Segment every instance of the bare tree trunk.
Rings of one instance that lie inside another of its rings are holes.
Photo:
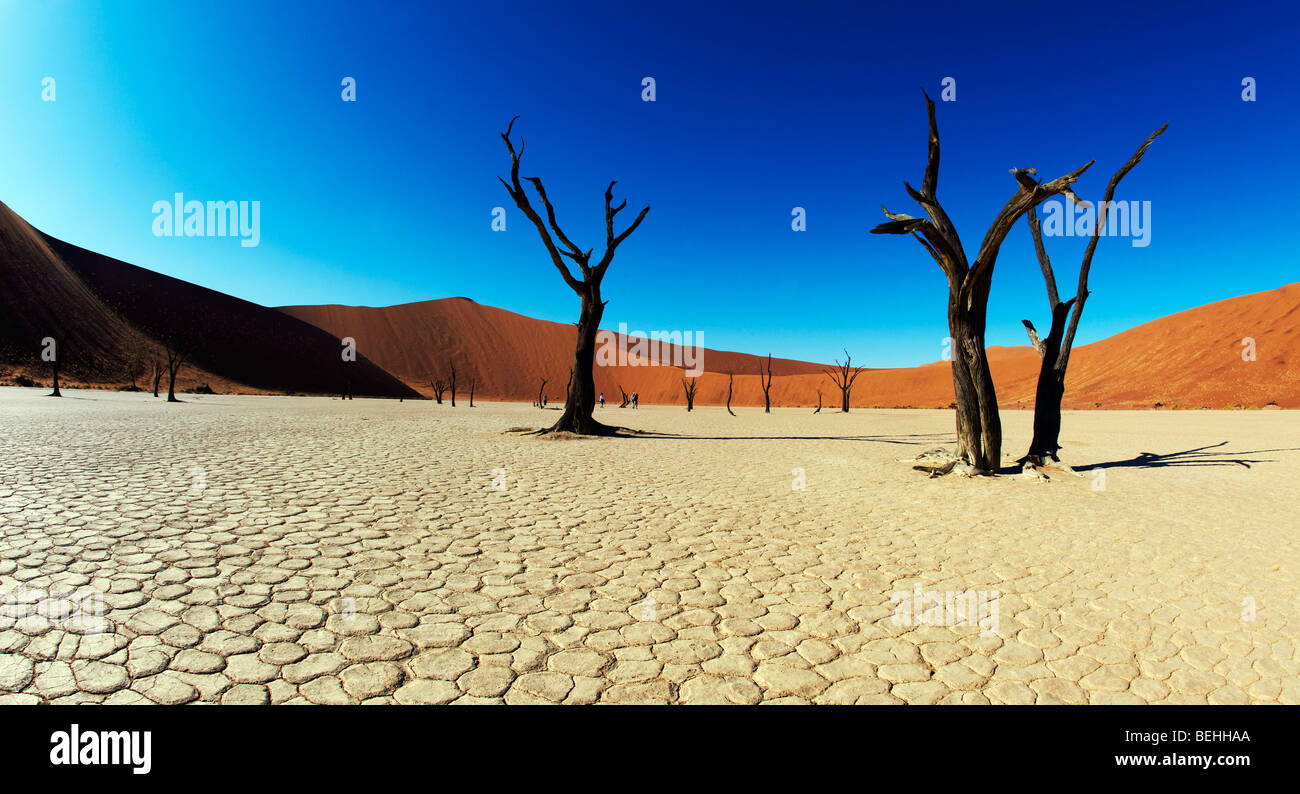
[[[476,376],[471,378],[470,385],[470,389],[469,396],[470,400],[469,407],[474,407],[474,395],[476,383]]]
[[[825,373],[841,391],[841,411],[847,414],[850,410],[851,392],[855,381],[865,368],[859,367],[854,368],[851,364],[851,357],[845,349],[846,361],[842,364],[835,360],[836,368],[825,370]],[[820,408],[820,391],[819,393],[819,410]]]
[[[1000,246],[1017,219],[1038,204],[1056,194],[1077,198],[1070,187],[1095,161],[1047,183],[1036,181],[1034,168],[1011,169],[1019,187],[1002,208],[984,236],[973,262],[969,264],[959,236],[937,198],[940,143],[934,102],[926,95],[929,130],[927,163],[920,191],[905,182],[907,193],[919,204],[927,217],[919,218],[883,209],[888,221],[872,229],[872,233],[915,236],[943,271],[949,284],[948,318],[951,341],[958,444],[957,455],[979,470],[996,473],[1001,463],[1001,431],[996,395],[985,349],[985,324],[991,279]]]
[[[596,400],[593,370],[597,334],[605,306],[600,294],[601,283],[618,247],[642,222],[649,210],[646,206],[625,230],[617,234],[614,230],[614,217],[627,206],[626,200],[614,207],[612,190],[616,183],[611,180],[604,194],[606,238],[604,255],[593,266],[591,259],[594,249],[582,250],[561,230],[540,178],[528,177],[545,208],[546,221],[534,209],[518,176],[524,143],[517,152],[510,138],[515,116],[502,136],[511,158],[510,181],[500,180],[518,207],[535,226],[553,264],[581,300],[572,375],[563,412],[555,424],[544,432],[563,431],[586,435],[607,435],[617,430],[596,421],[592,415]],[[569,258],[579,269],[576,277],[563,259]]]
[[[814,414],[819,414],[822,408],[822,393],[819,388],[817,391],[818,398],[818,402],[816,410],[815,409]]]
[[[55,397],[61,397],[59,382],[59,361],[62,351],[58,348],[62,347],[56,341],[56,352],[54,357],[51,362],[52,370],[53,390],[50,396]]]
[[[697,379],[693,378],[691,379],[682,379],[682,383],[687,403],[687,409],[689,413],[693,409],[693,402],[695,397],[697,385]]]
[[[1023,320],[1031,340],[1042,358],[1035,396],[1034,433],[1029,449],[1019,462],[1042,465],[1049,458],[1059,462],[1060,436],[1065,377],[1076,329],[1088,296],[1088,278],[1095,249],[1106,222],[1115,190],[1119,182],[1139,163],[1150,144],[1169,127],[1166,123],[1150,135],[1124,165],[1112,176],[1094,220],[1093,232],[1082,259],[1077,295],[1065,303],[1060,302],[1053,267],[1045,249],[1036,208],[1032,208],[1026,216],[1038,261],[1044,277],[1052,319],[1047,340],[1040,340],[1031,321]]]
[[[730,372],[728,374],[729,379],[728,384],[728,391],[726,405],[728,413],[734,417],[735,415],[731,408],[731,402],[733,389],[734,373]]]
[[[454,362],[449,364],[450,372],[450,390],[451,406],[456,407],[456,371],[455,369]]]
[[[168,379],[168,391],[167,402],[180,402],[175,394],[175,382],[177,374],[185,359],[187,354],[178,348],[168,345],[166,348]]]
[[[760,384],[763,391],[765,403],[765,413],[770,413],[770,391],[772,379],[771,366],[771,356],[769,352],[767,359],[766,379],[764,381],[764,371],[760,363]]]
[[[163,365],[157,358],[153,358],[151,363],[152,367],[153,395],[155,398],[159,396],[160,383],[163,371]]]
[[[543,378],[539,386],[539,391],[536,403],[536,407],[545,408],[544,397],[544,388],[548,380]]]
[[[446,383],[440,379],[436,379],[429,382],[429,384],[433,391],[436,403],[440,405],[443,403],[443,396],[446,390]]]
[[[619,407],[622,408],[626,407],[629,403],[631,397],[622,389],[621,383],[616,385],[619,389],[622,399]]]

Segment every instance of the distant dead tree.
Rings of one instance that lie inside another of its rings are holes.
[[[155,398],[159,396],[159,388],[162,375],[164,371],[164,367],[160,359],[155,354],[151,361],[153,392]]]
[[[764,377],[762,365],[760,362],[760,384],[764,395],[765,405],[765,413],[770,413],[770,391],[772,379],[771,362],[771,356],[769,352],[767,359],[766,381]]]
[[[850,409],[850,401],[852,388],[857,378],[865,368],[861,367],[851,367],[851,357],[845,349],[846,361],[842,365],[836,358],[835,363],[836,367],[824,371],[841,392],[841,411],[847,413]],[[819,393],[819,408],[820,406],[820,391]]]
[[[522,137],[518,153],[509,138],[516,116],[502,135],[511,158],[510,181],[500,180],[518,207],[535,226],[555,267],[581,300],[580,316],[577,326],[574,368],[577,377],[571,380],[563,412],[557,421],[547,432],[564,431],[586,435],[609,434],[616,429],[596,421],[592,416],[596,400],[593,370],[597,332],[607,302],[601,299],[601,283],[618,247],[641,223],[650,209],[647,205],[625,231],[615,234],[614,219],[617,213],[626,207],[626,200],[614,207],[612,190],[616,182],[611,181],[605,192],[605,216],[606,240],[604,254],[595,264],[591,265],[592,248],[584,252],[561,230],[540,178],[527,176],[544,205],[547,217],[545,223],[532,206],[519,177],[520,160],[525,146]],[[578,267],[580,278],[573,275],[562,257],[568,257]]]
[[[683,378],[682,383],[687,403],[687,408],[688,412],[693,410],[693,403],[695,398],[698,382],[698,378],[687,379]]]
[[[474,407],[474,395],[476,384],[476,376],[471,376],[470,382],[469,397],[470,400],[469,407]]]
[[[440,378],[436,378],[428,382],[433,391],[436,403],[440,405],[443,404],[443,396],[447,388],[446,382]]]
[[[949,287],[948,314],[956,404],[957,456],[983,471],[996,471],[1000,468],[1002,435],[995,389],[986,353],[985,328],[991,280],[1000,246],[1015,222],[1033,207],[1056,194],[1075,198],[1071,186],[1095,161],[1044,184],[1032,179],[1033,169],[1012,169],[1019,186],[989,226],[971,265],[968,261],[958,233],[937,198],[940,143],[934,103],[926,94],[929,125],[928,158],[920,191],[904,181],[907,192],[921,207],[928,218],[917,218],[881,207],[889,220],[870,230],[877,234],[913,235],[946,275]]]
[[[735,415],[731,408],[731,402],[733,389],[734,373],[729,371],[728,374],[728,391],[726,405],[728,413],[734,417]]]
[[[814,414],[820,413],[822,406],[822,393],[819,388],[817,391],[818,400],[818,404]]]
[[[450,380],[449,384],[450,388],[451,407],[456,407],[456,370],[453,362],[449,362],[450,376]]]
[[[167,402],[180,402],[175,395],[175,383],[178,372],[188,356],[188,351],[173,341],[169,341],[165,347],[165,352],[167,361],[168,385],[168,391]]]
[[[126,375],[130,382],[130,391],[139,391],[137,384],[137,380],[143,369],[143,364],[141,356],[137,350],[133,349],[128,352],[125,360],[124,369]]]
[[[629,404],[630,400],[630,395],[623,390],[621,384],[617,384],[622,398],[621,404],[617,407],[624,408]]]
[[[1028,452],[1018,462],[1043,465],[1048,457],[1058,462],[1059,440],[1064,382],[1076,329],[1089,293],[1087,285],[1092,259],[1112,204],[1113,195],[1118,184],[1140,161],[1148,148],[1168,127],[1166,123],[1150,135],[1110,180],[1096,214],[1091,236],[1083,256],[1076,296],[1063,303],[1059,297],[1053,268],[1043,243],[1041,228],[1036,208],[1031,208],[1026,216],[1038,261],[1044,278],[1051,314],[1051,323],[1046,341],[1040,338],[1032,322],[1027,319],[1022,321],[1032,343],[1042,359],[1037,383],[1032,440]]]
[[[50,397],[61,397],[61,393],[59,383],[59,367],[62,354],[61,345],[54,336],[50,336],[43,339],[44,351],[43,349],[42,356],[47,358],[51,365],[52,371],[52,382],[53,388]]]
[[[540,383],[538,396],[536,404],[539,408],[545,408],[544,395],[544,388],[548,380],[543,378]]]

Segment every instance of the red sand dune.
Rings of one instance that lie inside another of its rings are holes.
[[[50,335],[60,340],[64,383],[116,384],[127,383],[126,362],[133,353],[147,361],[161,355],[163,343],[170,339],[189,352],[190,365],[182,370],[177,385],[183,389],[205,381],[217,391],[248,391],[338,393],[347,374],[355,395],[416,397],[403,383],[361,356],[344,371],[339,341],[315,327],[273,310],[80,248],[41,234],[0,202],[0,366],[25,371],[42,382],[48,382],[49,366],[40,360],[41,340]],[[149,376],[145,371],[136,380],[143,387]]]
[[[344,373],[351,374],[355,394],[383,396],[430,394],[429,380],[456,364],[461,395],[476,377],[476,397],[532,401],[544,377],[549,400],[561,401],[572,360],[575,326],[534,319],[458,297],[389,307],[299,306],[273,310],[79,248],[39,233],[0,202],[0,369],[18,370],[47,381],[49,367],[38,359],[42,339],[52,334],[62,339],[63,373],[68,383],[124,384],[126,360],[132,352],[153,358],[164,339],[179,338],[193,349],[190,365],[182,371],[181,387],[207,381],[219,391],[337,393]],[[1230,405],[1300,407],[1300,361],[1293,360],[1300,343],[1300,283],[1221,301],[1168,316],[1075,350],[1067,383],[1065,407],[1224,407]],[[864,371],[853,392],[853,406],[945,407],[954,399],[949,365],[939,362],[913,368]],[[703,406],[725,402],[728,370],[735,373],[733,406],[761,406],[760,356],[706,349],[696,400]],[[618,366],[596,368],[596,383],[611,403],[619,402],[619,386],[648,403],[683,404],[682,369],[671,366]],[[824,405],[833,411],[839,396],[819,364],[773,358],[772,401],[777,406],[815,406],[820,388]],[[1037,355],[1028,346],[988,350],[1001,403],[1010,407],[1031,407],[1038,367]],[[357,363],[341,369],[339,337],[354,337],[360,353]],[[1255,339],[1256,361],[1243,361],[1243,338]]]
[[[1149,408],[1155,405],[1222,408],[1228,405],[1300,407],[1300,360],[1289,360],[1297,350],[1300,315],[1300,283],[1274,290],[1230,299],[1171,315],[1074,351],[1067,380],[1066,407]],[[533,401],[544,377],[549,401],[562,400],[574,348],[575,327],[526,317],[460,297],[387,307],[297,306],[280,309],[336,335],[356,338],[361,353],[428,395],[430,380],[456,365],[460,394],[467,393],[469,377],[477,377],[476,397]],[[868,370],[857,379],[851,403],[857,407],[946,407],[954,400],[950,366],[944,361],[913,368]],[[732,406],[762,406],[758,356],[706,350],[696,400],[701,406],[725,403],[728,369],[736,372]],[[596,367],[596,387],[617,404],[620,384],[627,392],[639,392],[642,402],[684,404],[681,369],[669,366]],[[818,364],[773,359],[772,404],[780,406],[816,406],[818,388],[825,406],[838,406],[838,393]],[[1031,347],[992,347],[988,350],[1001,405],[1032,407],[1039,360]],[[1255,338],[1257,361],[1242,361],[1242,338]]]

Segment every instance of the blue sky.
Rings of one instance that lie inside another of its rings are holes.
[[[937,360],[945,333],[945,279],[915,240],[867,233],[882,218],[879,205],[918,215],[901,182],[920,184],[927,134],[921,85],[938,98],[944,77],[956,79],[956,101],[938,104],[943,153],[938,193],[972,257],[992,218],[1016,187],[1007,169],[1031,165],[1048,179],[1097,159],[1077,188],[1085,198],[1099,198],[1110,175],[1151,131],[1167,120],[1171,127],[1121,185],[1117,198],[1152,202],[1151,245],[1138,249],[1121,237],[1100,241],[1079,341],[1087,343],[1176,310],[1300,280],[1294,248],[1297,119],[1296,9],[1283,3],[1033,4],[906,4],[520,3],[122,3],[0,2],[0,200],[45,232],[93,250],[266,305],[325,303],[384,305],[456,295],[562,323],[576,320],[577,302],[495,177],[509,172],[500,133],[511,116],[528,142],[523,174],[542,176],[569,236],[598,251],[603,239],[603,189],[611,178],[631,209],[653,207],[641,228],[623,244],[605,282],[606,326],[703,331],[705,346],[827,362],[845,347],[865,366],[904,366]],[[1002,247],[989,308],[989,344],[1025,344],[1021,317],[1047,324],[1045,292],[1023,221]],[[178,192],[190,199],[261,201],[261,245],[247,249],[231,238],[154,237],[151,207]],[[1047,239],[1064,292],[1072,293],[1084,240]],[[340,101],[344,76],[357,79],[357,102]],[[507,232],[491,231],[492,209],[507,208]],[[1246,75],[1257,79],[1257,102],[1240,98]],[[640,99],[645,76],[657,80],[656,102]],[[56,102],[42,102],[42,79],[56,79]],[[795,206],[807,211],[807,231],[790,229]]]

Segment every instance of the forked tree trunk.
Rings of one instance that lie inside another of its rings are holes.
[[[948,315],[950,336],[952,340],[952,366],[956,404],[957,457],[969,461],[975,468],[986,471],[996,471],[1000,468],[1001,440],[1002,435],[995,389],[985,351],[985,322],[989,289],[977,290],[969,304],[950,298]]]
[[[1001,430],[995,390],[985,350],[985,326],[990,283],[1001,244],[1018,218],[1051,196],[1064,195],[1077,199],[1071,186],[1094,162],[1048,182],[1038,182],[1034,168],[1011,169],[1018,186],[989,227],[972,262],[968,260],[958,233],[936,197],[941,147],[934,102],[926,95],[929,130],[927,163],[920,191],[905,182],[907,192],[925,212],[925,219],[883,209],[889,221],[872,229],[872,233],[914,236],[945,273],[949,285],[948,322],[952,345],[952,366],[956,410],[957,456],[983,472],[997,472],[1001,463]]]
[[[545,221],[533,207],[519,177],[523,143],[517,152],[510,137],[515,117],[501,136],[511,157],[510,181],[500,179],[517,206],[535,226],[553,264],[581,300],[573,368],[563,413],[554,425],[542,432],[568,432],[585,435],[611,435],[616,429],[596,421],[592,416],[596,401],[593,367],[595,362],[596,338],[605,306],[600,296],[600,286],[617,248],[641,223],[650,209],[646,206],[625,230],[616,234],[614,230],[614,217],[627,206],[626,200],[614,207],[612,190],[615,182],[610,182],[604,194],[606,239],[604,255],[593,265],[591,260],[594,249],[582,250],[562,231],[540,178],[528,176],[544,206],[546,214]],[[579,268],[576,277],[563,258],[569,258]]]
[[[734,417],[735,415],[731,408],[731,404],[733,388],[734,373],[729,372],[728,391],[726,405],[728,413]]]
[[[765,413],[770,413],[771,402],[770,401],[770,390],[772,381],[771,362],[771,355],[769,354],[767,358],[766,378],[764,375],[762,364],[760,364],[760,384],[763,392],[765,405]]]

